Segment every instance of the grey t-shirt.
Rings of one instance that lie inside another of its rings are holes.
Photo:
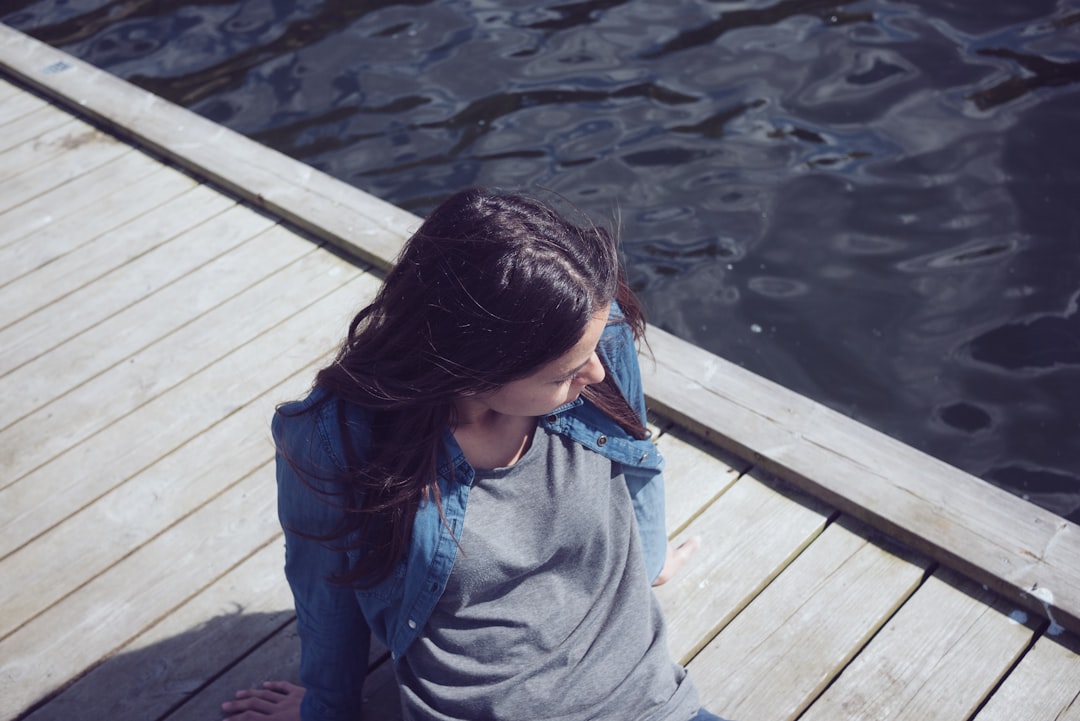
[[[406,720],[553,720],[684,721],[696,714],[700,703],[685,670],[670,659],[663,619],[645,574],[630,498],[619,465],[565,438],[538,428],[528,453],[512,467],[478,472],[470,493],[459,555],[446,589],[427,625],[396,666]]]

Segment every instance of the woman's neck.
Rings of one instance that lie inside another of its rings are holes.
[[[469,407],[467,403],[458,405],[458,417],[452,432],[465,457],[474,468],[488,469],[512,466],[524,456],[531,444],[536,427],[536,417],[508,416],[486,408]]]

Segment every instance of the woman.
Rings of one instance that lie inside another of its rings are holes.
[[[645,329],[642,315],[621,271],[614,241],[601,228],[573,226],[539,201],[474,189],[458,193],[435,210],[406,245],[374,301],[357,315],[335,360],[318,374],[310,396],[279,408],[272,425],[278,450],[279,516],[286,535],[286,574],[294,594],[302,652],[299,687],[280,682],[243,692],[222,708],[235,719],[346,719],[358,714],[372,631],[391,651],[405,719],[601,719],[675,721],[719,718],[702,710],[687,672],[669,658],[663,620],[649,585],[669,579],[694,545],[668,552],[664,526],[662,460],[648,437],[635,343]]]

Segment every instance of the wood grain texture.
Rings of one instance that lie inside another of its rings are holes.
[[[1080,721],[1080,642],[1074,634],[1054,637],[1043,635],[1025,655],[1019,664],[976,717],[974,721]]]
[[[124,128],[125,132],[158,153],[194,170],[210,181],[317,234],[384,269],[397,254],[404,237],[420,223],[415,216],[371,196],[358,193],[340,181],[166,101],[9,28],[0,26],[0,63],[20,79],[43,92],[75,106],[90,117]],[[44,72],[59,61],[67,66],[62,72]]]
[[[685,663],[721,629],[825,528],[829,510],[806,499],[801,503],[748,475],[743,477],[712,503],[675,539],[676,545],[689,536],[699,536],[702,546],[673,580],[655,590],[669,624],[669,644],[673,657]]]
[[[690,663],[705,706],[728,718],[767,719],[797,719],[921,583],[928,561],[890,543],[849,519],[832,524]]]
[[[172,284],[194,270],[233,250],[271,227],[273,222],[242,207],[233,207],[193,227],[186,224],[183,232],[129,263],[0,330],[0,373],[5,373],[35,358],[129,306]]]
[[[946,570],[931,576],[801,719],[808,721],[835,721],[843,719],[866,721],[951,721],[969,718],[1005,676],[1032,638],[1032,629],[1011,619],[1007,608],[992,593]]]
[[[65,401],[83,396],[88,405],[115,392],[117,401],[98,404],[109,407],[99,424],[123,411],[123,398],[128,397],[127,407],[136,420],[123,416],[102,431],[92,444],[131,444],[122,436],[134,421],[154,428],[154,420],[141,420],[143,413],[152,412],[132,407],[140,402],[154,409],[183,406],[183,394],[213,395],[212,382],[223,381],[222,396],[240,404],[246,402],[243,392],[251,393],[253,379],[265,378],[272,383],[290,372],[287,360],[266,364],[257,354],[272,351],[272,344],[278,341],[283,349],[293,347],[290,338],[274,338],[281,328],[294,329],[299,321],[288,322],[299,312],[307,322],[323,323],[321,335],[313,339],[307,362],[329,351],[339,334],[333,328],[363,294],[373,292],[376,280],[363,276],[328,253],[306,254],[295,267],[289,266],[188,324],[175,328],[155,328],[157,304],[121,316],[116,329],[105,326],[102,334],[92,334],[79,349],[63,348],[65,354],[78,358],[114,338],[120,353],[131,353],[147,341],[148,347],[123,359],[47,409],[66,405],[70,414],[75,406]],[[82,455],[74,449],[0,492],[0,519],[6,527],[0,546],[0,558],[49,528],[107,489],[107,479],[123,479],[121,463],[110,465],[110,472],[75,482],[57,468],[64,468],[67,457]],[[229,338],[234,342],[253,341],[228,354],[234,361],[256,364],[255,371],[230,368],[225,358],[199,371],[214,358],[209,340]],[[148,402],[143,396],[166,371],[154,367],[187,365],[193,374]],[[214,421],[213,404],[184,419],[195,431]],[[253,421],[261,428],[269,417],[272,405],[265,407],[265,418]],[[124,449],[113,448],[119,458],[125,457]],[[237,322],[246,326],[240,331],[230,324]],[[156,335],[167,336],[149,346]]]
[[[67,122],[56,128],[44,130],[30,139],[6,149],[0,152],[0,183],[35,168],[39,168],[51,160],[64,154],[71,148],[104,136],[104,134],[83,122],[70,118]],[[19,122],[35,118],[39,113],[33,113],[12,124],[18,129]],[[7,131],[7,126],[0,126],[0,131]],[[49,115],[55,117],[55,113]]]
[[[81,589],[44,610],[0,641],[0,656],[5,659],[4,673],[0,677],[0,689],[8,709],[22,709],[60,688],[90,666],[113,653],[230,569],[234,553],[244,557],[265,545],[279,533],[275,512],[275,495],[267,490],[273,487],[273,469],[269,463],[223,489],[219,495],[91,579]],[[234,551],[225,555],[219,550],[226,545]]]
[[[26,721],[42,721],[61,718],[71,721],[143,721],[163,716],[213,681],[219,669],[228,668],[291,623],[294,616],[292,598],[281,574],[283,554],[281,536],[277,536],[185,603],[119,649],[114,655],[82,676]]]
[[[295,390],[287,395],[265,392],[300,369],[326,357],[340,312],[371,282],[364,275],[278,325],[275,334],[263,334],[177,386],[45,466],[36,483],[19,485],[22,514],[32,517],[23,524],[55,520],[52,500],[65,492],[78,498],[69,505],[82,509],[49,530],[31,546],[25,546],[0,561],[0,580],[21,579],[19,584],[0,582],[0,596],[4,610],[0,637],[121,557],[133,545],[141,542],[216,491],[224,466],[238,465],[240,473],[273,456],[267,429],[274,405],[300,393],[310,381],[309,377],[290,385]],[[63,464],[90,456],[115,462],[100,462],[66,473],[52,472]],[[79,542],[85,528],[97,528],[101,538],[92,547]],[[125,465],[134,475],[124,474]],[[257,399],[255,407],[244,409]]]
[[[44,105],[27,114],[0,124],[0,151],[4,151],[30,141],[44,133],[62,125],[74,122],[78,122],[68,114],[63,112],[58,112],[56,108],[50,105]]]
[[[1038,614],[1049,615],[1072,630],[1080,624],[1080,527],[1040,508],[653,327],[649,337],[658,363],[642,363],[645,385],[654,409],[850,514],[1004,594]]]
[[[11,98],[21,93],[21,88],[6,80],[7,79],[0,78],[0,104]]]
[[[107,274],[116,272],[120,283],[126,276],[134,284],[145,270],[137,264],[132,268],[125,267],[150,251],[234,205],[227,197],[207,192],[185,195],[167,202],[173,188],[166,188],[158,207],[133,221],[102,236],[88,238],[80,233],[93,233],[95,224],[89,219],[79,227],[79,232],[68,236],[66,243],[75,246],[72,251],[54,258],[52,262],[39,267],[38,272],[15,280],[0,287],[0,306],[11,310],[2,323],[6,325],[16,322],[80,289]],[[0,250],[0,256],[11,256],[16,266],[28,246],[39,246],[36,239],[12,244]],[[151,194],[158,184],[148,182],[157,178],[157,173],[147,180]],[[92,289],[82,294],[89,295],[97,289]]]
[[[109,135],[97,130],[85,128],[69,139],[72,144],[86,146],[81,153],[66,153],[56,152],[54,162],[38,165],[31,165],[22,172],[0,181],[0,213],[22,204],[31,199],[61,187],[74,180],[106,165],[125,155],[134,154],[142,157],[139,153]],[[18,155],[18,150],[11,150],[4,155]]]
[[[294,622],[290,623],[271,637],[206,687],[198,690],[182,705],[164,717],[161,721],[203,721],[220,718],[220,702],[231,698],[237,689],[258,687],[265,679],[282,680],[298,683],[297,673],[300,657],[300,643]],[[397,693],[396,679],[388,660],[388,650],[373,640],[369,662],[371,666],[364,688],[365,713],[356,721],[400,721],[401,717]]]
[[[262,287],[260,291],[248,291],[282,268],[314,252],[315,246],[296,241],[296,237],[278,228],[272,228],[250,243],[244,243],[163,290],[183,284],[183,292],[175,297],[181,302],[169,303],[154,297],[158,325],[147,334],[149,342],[135,346],[136,354],[113,351],[102,372],[6,427],[5,436],[15,443],[37,437],[37,447],[23,463],[27,468],[59,453],[141,405],[245,343],[294,309],[275,302],[279,297],[273,288]],[[81,418],[79,431],[44,440],[42,434],[53,418],[66,415]],[[107,348],[111,347],[96,327],[87,329],[85,342]],[[314,262],[327,266],[325,256]],[[118,360],[128,361],[122,365],[113,365]],[[137,277],[127,281],[135,285]],[[281,315],[269,314],[276,309]]]
[[[130,192],[131,187],[142,178],[158,171],[160,167],[138,152],[125,152],[109,162],[100,165],[62,184],[53,186],[0,214],[0,247],[32,236],[38,231],[58,219],[72,216],[93,208],[101,199],[121,191]]]
[[[120,229],[143,216],[154,211],[158,206],[184,193],[193,193],[189,201],[210,203],[216,195],[204,187],[196,185],[193,179],[173,169],[162,166],[139,180],[140,193],[132,193],[127,189],[122,189],[99,199],[94,205],[92,213],[72,215],[49,221],[36,230],[28,237],[14,241],[0,248],[0,285],[6,285],[44,266],[62,259],[85,244],[100,240],[104,243],[115,243],[125,234]],[[230,205],[231,200],[215,194]]]
[[[47,102],[34,94],[23,92],[16,92],[16,87],[9,83],[5,83],[8,92],[0,102],[0,124],[6,124],[17,120],[32,112],[47,106]]]
[[[680,533],[705,508],[731,486],[747,467],[737,459],[726,459],[732,462],[725,464],[721,450],[679,429],[673,429],[664,433],[657,440],[657,446],[665,460],[666,466],[674,471],[665,474],[666,490],[665,519],[669,536],[673,537]],[[742,466],[737,469],[731,465]]]

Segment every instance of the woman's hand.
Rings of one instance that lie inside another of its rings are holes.
[[[663,568],[652,585],[659,586],[672,579],[686,562],[700,547],[700,539],[695,535],[676,547],[669,546]]]
[[[300,721],[300,705],[305,692],[305,688],[283,681],[264,682],[261,689],[246,689],[235,692],[236,700],[223,703],[221,707],[229,721]]]

